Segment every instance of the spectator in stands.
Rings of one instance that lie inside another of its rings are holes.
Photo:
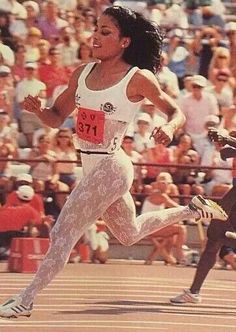
[[[26,53],[26,62],[36,62],[38,61],[40,56],[39,51],[38,45],[40,40],[42,36],[42,33],[38,28],[34,27],[30,27],[28,31],[27,37],[25,41]]]
[[[13,119],[13,101],[15,94],[13,83],[13,80],[10,67],[9,67],[5,65],[0,65],[0,109],[1,109],[7,112],[11,120]]]
[[[134,139],[134,138],[135,137],[126,135],[123,139],[122,143],[122,147],[125,152],[130,158],[133,163],[141,163],[142,161],[142,155],[135,150]],[[142,166],[135,166],[134,169],[134,179],[131,191],[133,194],[137,193],[141,193],[143,190],[143,185],[142,180],[146,173],[146,168]]]
[[[38,27],[38,18],[40,13],[40,9],[39,4],[35,1],[31,1],[32,0],[28,1],[24,1],[23,3],[23,7],[24,6],[27,12],[27,17],[25,20],[25,24],[27,28],[36,27]]]
[[[184,78],[183,79],[183,83],[184,87],[183,88],[180,92],[180,97],[187,94],[192,92],[192,80],[191,80],[193,75],[189,74],[186,74]]]
[[[12,68],[12,74],[14,81],[15,86],[19,81],[20,81],[26,77],[26,71],[25,67],[26,59],[26,49],[24,45],[22,44],[17,44],[15,51],[15,63]]]
[[[170,31],[168,35],[169,39],[169,42],[165,50],[165,51],[168,55],[169,59],[168,64],[169,69],[177,75],[180,90],[181,89],[183,89],[183,80],[186,74],[187,60],[188,62],[189,56],[189,52],[186,47],[182,44],[183,34],[182,30],[178,29],[175,29]]]
[[[23,5],[18,2],[19,1],[13,0],[1,0],[0,5],[0,9],[1,11],[9,13],[16,16],[16,17],[20,19],[24,19],[27,17],[27,13],[26,10]]]
[[[71,161],[71,162],[67,163],[63,162],[63,163],[56,162],[56,171],[59,175],[59,181],[65,183],[69,186],[70,190],[73,189],[76,183],[77,179],[75,174],[75,170],[77,158],[76,150],[75,149],[72,140],[72,132],[70,129],[66,128],[63,128],[59,129],[55,136],[55,142],[53,146],[53,150],[55,151],[58,160]],[[72,163],[73,160],[75,162],[73,163]]]
[[[33,179],[31,175],[26,173],[21,173],[16,177],[15,184],[15,190],[11,192],[7,195],[6,200],[5,206],[17,206],[22,205],[22,201],[19,197],[18,188],[22,186],[27,186],[32,187],[33,185]],[[39,194],[34,192],[29,202],[29,204],[39,212],[41,216],[45,215],[44,205],[42,196]]]
[[[76,65],[85,64],[95,60],[92,55],[92,49],[91,45],[87,42],[81,42],[78,50],[77,57],[77,61],[75,63]]]
[[[201,137],[204,130],[205,118],[206,116],[211,114],[218,115],[219,113],[219,109],[216,97],[208,92],[204,91],[204,89],[207,85],[207,79],[200,75],[194,75],[191,80],[192,82],[192,93],[179,97],[179,105],[186,117],[185,127],[185,131],[190,135],[193,141],[193,145],[198,152],[201,153],[198,147],[198,141],[199,137]]]
[[[202,13],[203,22],[202,22],[204,26],[217,26],[223,29],[224,29],[225,23],[225,22],[222,16],[218,14],[216,14],[213,7],[211,6],[203,6],[201,7]]]
[[[233,165],[231,159],[222,160],[220,155],[220,151],[222,147],[220,143],[214,142],[213,143],[214,148],[211,153],[208,154],[208,161],[206,161],[206,166],[211,166],[216,167],[227,168],[229,169],[209,169],[206,173],[207,182],[203,184],[206,194],[218,197],[221,197],[229,191],[232,186],[232,171],[231,169]],[[227,131],[221,129],[222,133]]]
[[[171,149],[162,144],[155,144],[155,146],[150,148],[147,148],[145,152],[143,154],[143,162],[147,163],[158,164],[169,164],[173,162],[173,158]],[[165,166],[151,166],[147,165],[146,168],[147,172],[144,181],[147,185],[148,184],[155,181],[157,176],[160,172],[165,170]]]
[[[91,37],[91,35],[90,33],[86,33],[85,28],[85,17],[82,16],[84,15],[77,15],[75,18],[74,24],[75,32],[75,38],[76,40],[79,44],[83,42],[87,43]]]
[[[154,261],[159,253],[164,259],[166,263],[175,264],[176,262],[180,263],[184,263],[184,253],[182,247],[186,242],[186,228],[184,225],[176,224],[164,228],[152,234],[148,237],[154,245],[154,249],[149,255],[145,263],[149,265]],[[176,187],[173,183],[172,177],[169,173],[165,172],[161,172],[157,177],[156,182],[151,185],[152,187],[150,195],[144,201],[142,209],[142,213],[178,206],[178,203],[171,198],[172,193],[171,192],[173,189],[178,191]],[[173,247],[177,248],[176,249],[176,260],[174,257],[172,251]]]
[[[231,59],[230,58],[230,50],[224,47],[216,47],[214,51],[209,67],[208,78],[211,82],[214,85],[216,81],[216,77],[220,70],[228,74],[229,78],[229,83],[231,84],[232,88],[235,88],[235,79],[232,74],[230,68]]]
[[[13,49],[15,45],[12,39],[12,35],[9,28],[10,28],[10,23],[11,19],[9,14],[6,12],[0,11],[0,32],[1,38],[3,43]]]
[[[14,65],[15,58],[14,53],[11,48],[3,43],[3,39],[1,35],[1,30],[0,32],[0,65],[5,65],[10,67]]]
[[[213,85],[209,88],[209,91],[214,94],[217,100],[219,106],[220,114],[221,115],[224,108],[229,107],[234,104],[233,103],[234,89],[236,81],[234,77],[232,77],[230,72],[229,69],[219,69],[217,70]]]
[[[197,151],[190,149],[188,149],[185,153],[181,154],[175,162],[177,164],[192,165],[192,168],[185,168],[184,166],[176,169],[173,173],[173,177],[174,181],[178,186],[180,193],[186,197],[183,198],[184,204],[188,202],[192,195],[204,195],[204,190],[202,186],[199,182],[200,182],[199,177],[200,176],[199,171],[195,167],[200,164],[200,157]]]
[[[10,168],[11,162],[7,160],[1,160],[0,163],[0,200],[2,204],[5,200],[5,197],[6,193],[10,191],[12,187],[11,175]],[[0,158],[6,158],[11,159],[13,156],[14,151],[12,151],[11,147],[13,146],[6,143],[5,143],[3,139],[0,139]]]
[[[151,132],[153,131],[155,127],[159,127],[165,123],[167,122],[167,117],[161,112],[158,109],[150,100],[146,99],[145,99],[142,104],[141,107],[141,112],[147,113],[151,117],[151,121],[149,125],[149,131]]]
[[[34,187],[36,191],[43,192],[51,191],[55,198],[56,203],[60,209],[61,209],[65,202],[69,188],[66,184],[59,181],[59,175],[56,170],[56,162],[57,158],[56,154],[50,147],[51,143],[49,137],[44,134],[38,137],[38,146],[32,149],[29,155],[29,160],[36,160],[27,163],[32,167],[30,173],[33,178]]]
[[[233,101],[231,105],[228,107],[224,107],[221,109],[222,117],[222,126],[229,132],[236,131],[236,94],[234,93]]]
[[[0,109],[0,138],[4,143],[8,145],[9,148],[13,157],[17,157],[18,153],[17,154],[18,143],[19,131],[18,133],[17,123],[11,122],[10,119],[9,115],[5,111]]]
[[[207,26],[200,29],[201,30],[195,32],[195,35],[192,43],[191,46],[193,53],[199,56],[199,69],[198,73],[203,76],[207,78],[208,78],[209,65],[213,55],[214,49],[219,46],[222,46],[221,35],[217,28],[211,26]]]
[[[60,35],[60,30],[68,25],[67,21],[64,20],[60,18],[58,14],[59,12],[58,4],[57,0],[45,0],[43,4],[43,15],[39,17],[38,27],[42,32],[44,38],[48,40],[51,38],[59,37]]]
[[[46,84],[47,90],[47,103],[50,105],[53,92],[56,87],[60,85],[67,84],[70,72],[66,67],[61,64],[61,54],[60,50],[55,47],[51,47],[49,50],[50,64],[46,65],[44,64],[39,66],[38,72],[40,80],[44,82]]]
[[[135,150],[141,154],[146,151],[146,149],[150,148],[154,146],[154,142],[153,138],[150,138],[151,133],[150,128],[151,118],[149,114],[143,112],[138,115],[137,122],[137,130],[134,135],[134,142]]]
[[[178,78],[176,74],[168,67],[169,61],[169,57],[167,53],[166,52],[162,52],[162,60],[163,58],[162,66],[160,70],[157,75],[157,77],[159,81],[163,91],[164,91],[169,95],[174,98],[175,98],[179,95],[180,91],[179,89]]]
[[[49,41],[48,41],[44,39],[40,39],[39,44],[38,42],[39,56],[38,63],[40,68],[42,68],[45,64],[45,66],[49,64],[50,64],[50,57],[49,55],[50,45]]]
[[[26,137],[27,141],[28,147],[32,147],[33,139],[33,134],[35,130],[44,127],[43,123],[32,113],[25,110],[23,107],[24,98],[30,94],[35,96],[39,96],[40,99],[43,104],[46,105],[46,87],[45,83],[37,79],[37,63],[26,63],[25,66],[26,73],[26,77],[16,85],[16,101],[18,106],[20,110],[19,119],[22,131]]]
[[[62,29],[61,30],[61,36],[62,42],[58,44],[58,49],[59,49],[61,53],[61,57],[62,65],[65,66],[73,67],[74,66],[76,62],[79,45],[77,41],[75,40],[73,31],[70,27],[66,27]]]
[[[230,64],[230,68],[235,78],[236,76],[236,22],[228,22],[225,27],[226,34],[228,38],[229,42],[230,58],[231,62]]]

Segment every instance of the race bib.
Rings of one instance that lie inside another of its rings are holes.
[[[77,134],[80,139],[91,142],[97,144],[103,143],[104,139],[105,114],[101,111],[96,111],[84,108],[79,108],[79,111],[77,116],[76,131]]]

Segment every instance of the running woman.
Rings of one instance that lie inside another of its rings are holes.
[[[142,15],[130,10],[117,6],[107,8],[98,20],[93,40],[93,57],[97,58],[100,62],[83,65],[75,70],[70,80],[68,88],[58,97],[51,108],[42,109],[38,97],[28,96],[25,101],[25,109],[34,113],[47,125],[55,128],[60,126],[68,115],[76,108],[78,109],[76,129],[76,145],[82,155],[82,161],[84,176],[80,182],[73,190],[63,208],[51,233],[51,245],[39,269],[30,285],[21,291],[19,295],[8,300],[0,308],[0,316],[9,317],[30,316],[32,311],[35,296],[49,284],[66,263],[73,247],[85,231],[90,226],[101,216],[115,237],[124,245],[131,245],[146,236],[164,227],[188,218],[202,219],[206,217],[224,220],[228,217],[218,205],[201,197],[194,197],[189,206],[151,212],[141,215],[137,219],[133,200],[129,192],[133,179],[133,167],[129,158],[120,147],[128,125],[132,122],[144,98],[148,99],[168,116],[168,123],[156,129],[153,135],[157,143],[168,145],[171,141],[175,130],[184,124],[185,118],[175,102],[162,91],[154,75],[160,64],[163,35],[159,27],[145,19]]]

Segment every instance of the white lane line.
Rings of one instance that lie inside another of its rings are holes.
[[[111,286],[113,290],[113,283],[109,283],[109,288],[107,284],[105,285],[101,285],[98,283],[93,284],[95,285],[87,284],[86,283],[83,285],[78,283],[78,287],[75,286],[77,285],[72,285],[75,287],[71,287],[71,284],[62,283],[62,285],[57,285],[52,282],[52,284],[48,286],[47,290],[52,290],[59,291],[63,289],[70,290],[74,291],[80,289],[95,288],[96,290],[99,284],[99,288],[105,291],[110,288]],[[169,289],[176,289],[180,290],[182,286],[178,285],[177,286],[171,285],[165,285],[161,284],[151,285],[147,284],[143,285],[134,285],[133,283],[129,284],[126,283],[125,285],[120,284],[118,285],[126,288],[136,288],[140,289],[140,287],[144,288]],[[233,288],[213,287],[206,286],[205,285],[204,290],[211,291],[221,291],[228,292],[233,293],[231,292],[236,292],[236,289],[235,284]],[[1,286],[0,290],[4,290],[8,289],[15,290],[19,289],[19,287],[23,287],[24,285],[19,284],[15,280],[14,285],[10,285],[5,283],[1,283]],[[151,293],[154,290],[150,290]],[[115,288],[116,287],[117,285],[114,285]]]
[[[161,295],[155,295],[139,294],[133,293],[135,294],[121,294],[123,293],[115,294],[99,294],[95,292],[91,293],[85,292],[85,294],[65,294],[63,297],[63,294],[56,294],[48,292],[44,294],[42,293],[37,296],[39,297],[48,298],[52,298],[55,300],[75,300],[82,301],[80,300],[91,301],[97,301],[99,298],[99,301],[105,301],[109,299],[119,299],[121,300],[125,298],[130,301],[137,301],[137,299],[147,299],[147,295],[149,299],[160,299],[169,301],[170,297],[166,296],[165,292]],[[235,301],[234,299],[227,299],[223,297],[219,298],[204,296],[205,301],[209,300],[212,301],[220,302],[221,306],[220,307],[227,308],[231,308]],[[0,298],[4,299],[13,295],[12,293],[3,293],[5,294],[0,294]],[[222,301],[233,302],[232,304],[228,304],[222,303]],[[211,306],[219,307],[219,303]],[[204,305],[209,307],[209,303]],[[199,307],[199,304],[195,305]],[[170,294],[173,296],[173,293]],[[236,307],[232,309],[236,309]]]
[[[234,328],[235,330],[235,325],[227,324],[214,324],[202,323],[178,322],[156,321],[136,321],[138,320],[133,321],[125,320],[126,321],[108,320],[98,321],[94,322],[82,320],[74,321],[34,321],[29,321],[26,323],[23,321],[12,322],[12,324],[3,324],[6,321],[0,320],[0,326],[5,327],[3,326],[14,327],[40,327],[44,326],[49,328],[52,327],[67,327],[71,326],[80,327],[105,327],[109,328],[124,327],[123,323],[127,326],[132,328],[129,324],[134,324],[133,328],[136,328],[138,323],[140,329],[149,328],[153,325],[162,325],[183,326],[208,327],[215,328],[220,327],[225,328]],[[141,324],[144,326],[140,326]]]
[[[105,328],[109,329],[109,331],[113,330],[115,328],[121,330],[125,329],[132,330],[150,330],[155,331],[159,330],[162,331],[166,331],[169,329],[166,327],[156,327],[158,326],[152,327],[146,327],[134,326],[126,325],[128,326],[122,325],[124,326],[116,325],[96,325],[92,324],[88,326],[89,325],[81,325],[83,324],[75,325],[76,324],[72,325],[70,324],[62,326],[60,325],[55,325],[57,324],[51,325],[46,324],[36,325],[37,324],[33,325],[8,325],[8,327],[20,328],[24,327],[25,328],[39,327],[44,328],[58,328],[56,329],[64,328],[68,329],[69,328],[96,328],[96,332],[98,328],[99,329],[103,329],[104,330]],[[0,323],[0,327],[4,327],[6,326],[2,326]]]

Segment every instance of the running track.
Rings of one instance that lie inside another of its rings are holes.
[[[162,332],[236,332],[236,271],[213,270],[208,277],[202,292],[204,299],[202,304],[195,305],[173,306],[168,303],[168,299],[189,285],[195,270],[194,268],[172,267],[165,266],[160,262],[150,266],[145,266],[142,262],[126,261],[111,261],[105,265],[81,264],[67,265],[62,273],[52,282],[50,286],[39,295],[34,306],[35,310],[30,318],[10,319],[0,319],[0,332],[118,332],[147,332],[151,331]],[[4,273],[5,266],[0,264],[0,302],[23,288],[33,276],[28,274],[22,274]]]

